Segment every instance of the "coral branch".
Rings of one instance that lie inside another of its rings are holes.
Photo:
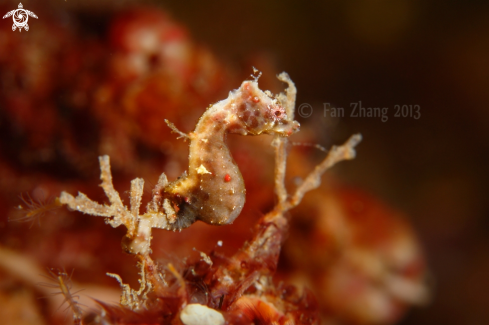
[[[144,180],[140,178],[137,178],[131,181],[130,197],[131,211],[131,213],[134,218],[138,218],[139,214],[139,210],[143,193],[144,187]]]
[[[110,165],[110,157],[106,155],[99,157],[99,161],[101,170],[101,177],[102,182],[101,186],[108,198],[112,206],[116,206],[119,207],[123,206],[122,201],[118,193],[113,186],[111,170]]]
[[[139,280],[140,286],[138,291],[131,289],[128,284],[124,284],[120,276],[116,274],[111,273],[107,273],[107,275],[116,279],[119,283],[122,289],[121,300],[121,305],[126,306],[134,310],[138,310],[144,307],[144,303],[148,300],[147,294],[151,291],[152,287],[151,282],[146,280],[145,264],[144,260],[140,263],[141,273],[140,271],[141,279]]]
[[[342,145],[338,147],[333,147],[329,152],[325,159],[321,163],[315,167],[314,171],[309,174],[288,201],[284,208],[284,209],[288,210],[298,205],[301,201],[305,193],[318,187],[321,182],[321,177],[324,172],[340,161],[354,159],[356,154],[354,148],[360,142],[362,138],[360,134],[357,134],[352,136]]]
[[[279,80],[283,82],[288,84],[288,88],[286,90],[286,95],[280,94],[278,95],[280,102],[285,103],[287,103],[285,108],[287,115],[290,120],[294,120],[295,106],[297,90],[295,86],[295,85],[286,72],[281,72],[277,77]]]
[[[116,214],[114,210],[111,206],[101,205],[96,202],[92,201],[83,193],[79,192],[76,198],[70,194],[65,192],[62,192],[59,199],[62,204],[67,205],[70,209],[94,216],[100,216],[109,218]]]
[[[131,209],[132,213],[124,206],[118,192],[114,189],[112,181],[112,176],[110,168],[110,160],[108,156],[102,156],[99,158],[101,173],[102,187],[111,204],[110,206],[105,205],[101,205],[91,200],[85,195],[80,192],[76,198],[66,192],[62,192],[60,196],[60,202],[67,205],[72,209],[87,214],[111,218],[106,221],[113,227],[117,227],[122,224],[128,228],[128,237],[134,237],[137,229],[137,223],[139,206],[141,201],[142,193],[142,187],[145,182],[141,179],[134,180],[131,186],[131,194],[135,194],[131,199],[131,203],[134,203],[134,207]]]
[[[272,143],[275,149],[275,189],[278,199],[280,205],[286,201],[288,195],[286,190],[285,185],[286,161],[286,151],[287,139],[276,135]]]

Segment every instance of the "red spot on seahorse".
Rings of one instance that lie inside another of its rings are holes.
[[[231,181],[231,176],[228,174],[226,174],[224,178],[224,181],[227,182]]]

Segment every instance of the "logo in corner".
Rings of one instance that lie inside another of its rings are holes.
[[[12,30],[14,31],[18,28],[20,33],[23,27],[27,32],[29,29],[29,27],[27,23],[28,21],[28,16],[30,16],[37,19],[38,17],[31,11],[23,9],[23,5],[19,3],[18,8],[19,9],[13,10],[4,15],[3,18],[4,19],[8,17],[13,16],[13,21]]]

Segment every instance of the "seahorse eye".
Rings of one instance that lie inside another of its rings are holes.
[[[286,119],[286,114],[285,110],[282,106],[278,105],[273,105],[269,106],[271,114],[272,119],[276,122]]]

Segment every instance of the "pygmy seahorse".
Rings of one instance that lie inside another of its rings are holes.
[[[123,241],[123,247],[127,252],[144,256],[151,252],[150,245],[152,228],[160,228],[176,231],[187,227],[197,220],[216,225],[230,224],[238,217],[245,203],[245,188],[243,178],[226,145],[226,137],[228,133],[247,135],[271,134],[278,137],[290,135],[299,130],[299,123],[294,120],[294,111],[296,88],[286,73],[278,75],[278,79],[288,84],[287,92],[274,95],[268,91],[263,91],[258,88],[257,76],[254,80],[244,81],[238,89],[230,92],[228,98],[210,106],[202,116],[193,132],[185,134],[177,130],[171,123],[167,122],[171,128],[182,136],[190,140],[189,171],[174,182],[169,183],[165,174],[161,175],[145,214],[140,215],[139,211],[143,192],[144,180],[138,178],[131,181],[130,210],[124,206],[119,194],[113,187],[109,156],[99,157],[101,171],[102,187],[110,201],[110,205],[102,205],[89,199],[86,195],[80,192],[76,198],[64,191],[55,202],[56,206],[65,205],[75,210],[92,215],[107,217],[106,222],[115,228],[123,224],[129,229]]]
[[[186,138],[190,140],[188,173],[170,184],[163,173],[153,192],[153,199],[148,205],[148,212],[164,216],[168,222],[159,223],[165,228],[171,230],[180,230],[189,226],[197,220],[216,225],[230,224],[238,217],[245,203],[245,188],[243,178],[226,145],[226,137],[228,133],[247,135],[274,134],[281,136],[288,136],[299,130],[299,123],[293,119],[293,107],[295,103],[296,87],[285,72],[277,77],[288,84],[287,93],[274,96],[270,91],[263,91],[258,88],[258,79],[244,81],[238,89],[230,92],[228,98],[211,105],[201,117],[194,131],[187,135],[179,131],[169,122],[169,126]]]

